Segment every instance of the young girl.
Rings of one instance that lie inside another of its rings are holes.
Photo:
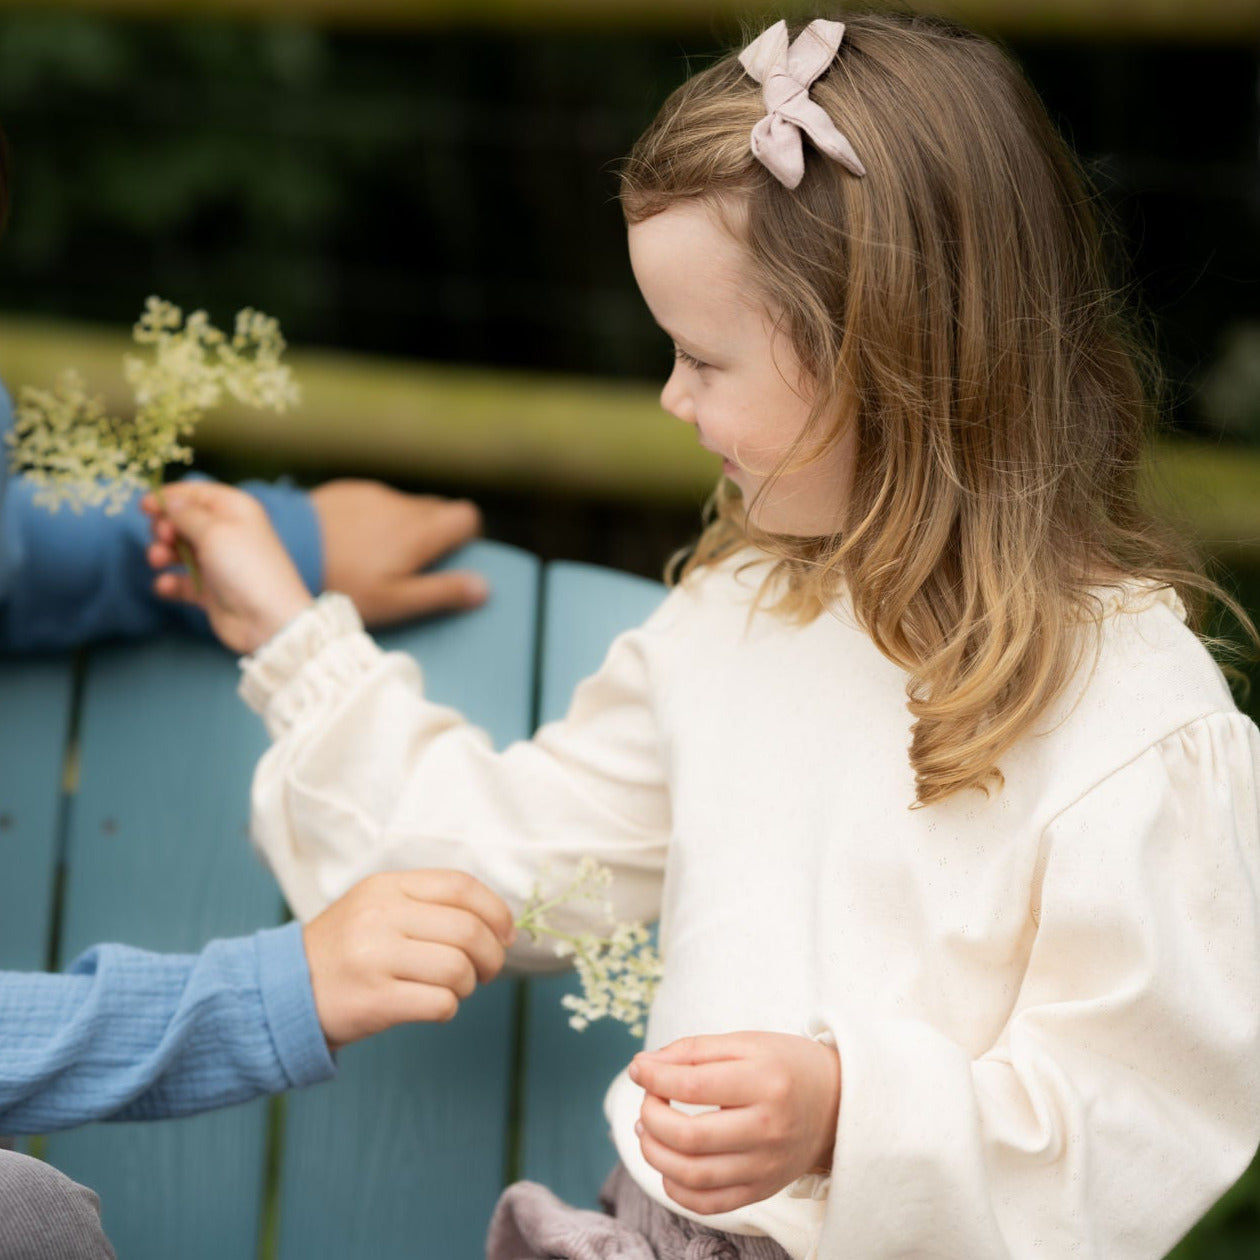
[[[616,641],[563,720],[499,754],[455,712],[426,701],[414,662],[378,651],[343,598],[311,600],[251,503],[219,488],[178,488],[157,520],[153,563],[171,565],[176,530],[198,549],[207,610],[228,645],[249,653],[242,689],[275,738],[255,778],[256,836],[299,916],[311,916],[367,871],[420,864],[461,866],[519,904],[546,863],[559,880],[587,853],[613,868],[618,917],[659,916],[666,966],[642,1053],[611,1086],[606,1106],[621,1166],[608,1190],[620,1240],[598,1255],[1144,1257],[1162,1256],[1248,1164],[1260,1134],[1260,738],[1190,627],[1211,584],[1184,563],[1140,507],[1135,484],[1149,410],[1136,359],[1101,271],[1099,237],[1077,169],[1018,70],[990,43],[924,18],[881,16],[774,28],[679,88],[632,152],[622,179],[632,267],[647,304],[676,347],[661,403],[724,461],[717,513],[657,615]],[[511,1255],[595,1255],[594,1248],[529,1250],[521,1235],[578,1236],[595,1225],[516,1191],[495,1226]],[[160,591],[194,599],[186,578],[165,574]]]

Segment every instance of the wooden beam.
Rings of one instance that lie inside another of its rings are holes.
[[[207,416],[195,437],[196,448],[208,454],[244,454],[283,462],[291,469],[344,467],[414,480],[424,478],[516,489],[543,485],[577,493],[652,500],[703,499],[721,473],[718,461],[697,446],[689,430],[660,411],[656,390],[642,384],[397,361],[329,351],[305,351],[288,355],[304,394],[302,406],[280,417],[229,405]],[[66,367],[76,368],[116,414],[127,414],[132,398],[121,376],[121,357],[131,346],[127,331],[0,316],[0,376],[13,393],[19,384],[51,384]]]
[[[277,462],[298,476],[313,470],[324,476],[342,469],[420,484],[427,479],[447,485],[561,493],[627,501],[700,504],[721,472],[715,458],[698,447],[689,428],[661,412],[655,388],[646,384],[402,361],[310,349],[289,355],[304,394],[302,407],[281,417],[228,406],[206,417],[194,440],[203,454]],[[1212,549],[1232,559],[1260,564],[1260,451],[1169,439],[1153,448],[1152,491],[1165,510],[1177,512]],[[122,354],[132,346],[126,331],[0,315],[0,377],[13,392],[21,384],[50,385],[66,367],[76,367],[117,413],[125,415],[131,399],[120,372]]]

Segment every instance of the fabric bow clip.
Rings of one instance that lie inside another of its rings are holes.
[[[840,132],[825,111],[809,97],[809,87],[824,73],[836,56],[845,28],[843,23],[816,18],[789,46],[786,22],[781,20],[766,30],[744,49],[738,58],[748,75],[762,85],[767,114],[756,125],[751,134],[751,152],[786,188],[795,189],[804,174],[803,131],[820,151],[838,162],[857,177],[867,173],[847,138]]]

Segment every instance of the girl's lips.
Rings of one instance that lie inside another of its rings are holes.
[[[732,460],[724,456],[721,452],[710,446],[701,439],[699,443],[704,450],[721,458],[722,460],[722,471],[724,475],[730,476],[739,470],[739,466]]]

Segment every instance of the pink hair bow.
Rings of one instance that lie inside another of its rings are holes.
[[[836,160],[856,176],[864,176],[866,172],[847,138],[840,132],[825,111],[807,95],[809,88],[833,62],[845,31],[843,23],[816,18],[789,46],[786,22],[781,20],[766,30],[744,49],[739,59],[746,72],[763,87],[763,98],[768,112],[751,133],[751,152],[789,189],[798,187],[804,172],[803,131],[822,153]]]

